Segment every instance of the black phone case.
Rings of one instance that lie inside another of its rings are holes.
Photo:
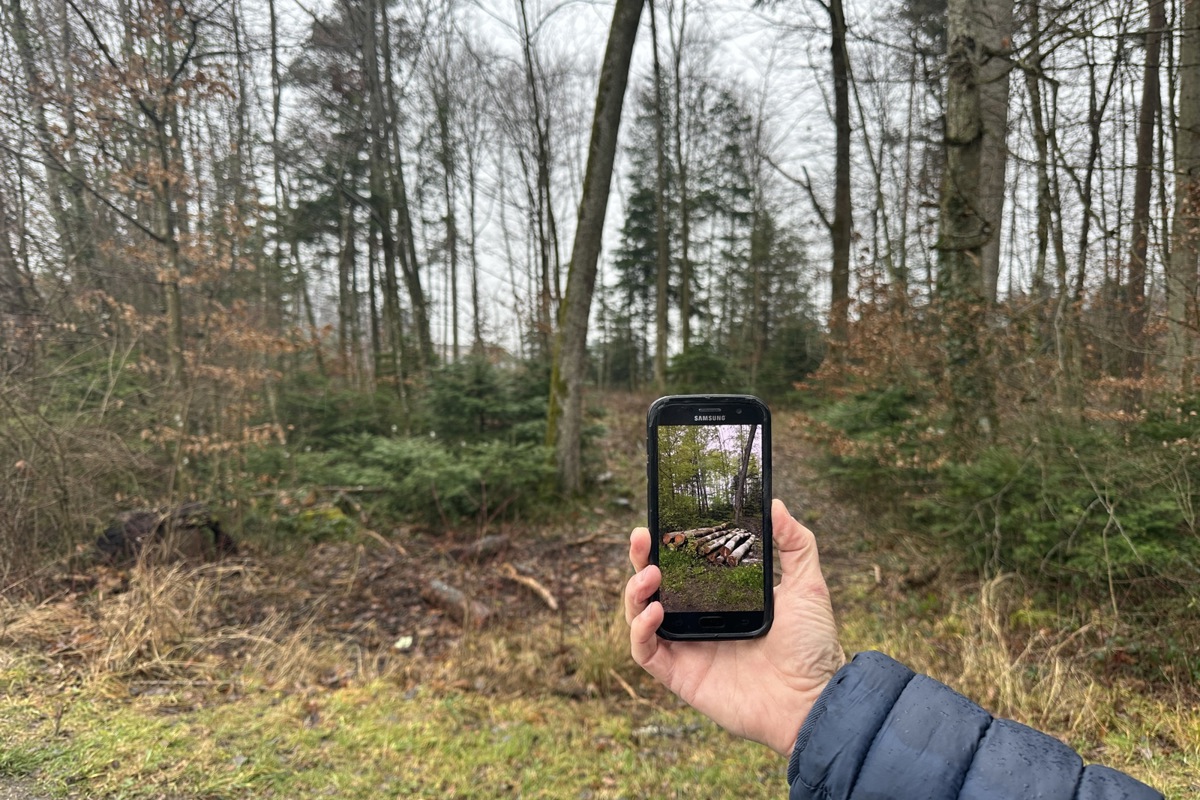
[[[675,410],[704,406],[754,406],[762,416],[756,421],[764,426],[762,483],[763,507],[763,542],[764,604],[760,622],[747,629],[725,630],[703,630],[700,623],[704,617],[723,617],[727,619],[740,613],[727,611],[699,612],[670,612],[657,632],[661,638],[672,640],[705,641],[755,638],[766,634],[771,627],[773,616],[773,530],[770,517],[771,491],[770,433],[771,419],[769,408],[761,399],[750,395],[704,394],[700,395],[676,395],[659,398],[651,406],[647,415],[647,474],[649,526],[651,530],[650,563],[658,565],[661,535],[658,530],[659,507],[656,487],[658,448],[657,430],[665,411],[668,416]],[[757,620],[760,612],[743,612]],[[667,626],[672,622],[684,630],[672,630]],[[652,599],[660,599],[657,592]]]

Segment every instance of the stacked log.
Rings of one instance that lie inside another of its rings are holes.
[[[707,556],[712,553],[719,552],[720,548],[728,541],[736,537],[740,531],[735,532],[716,537],[704,543],[697,546],[697,555]]]
[[[729,566],[737,566],[741,560],[750,550],[754,542],[754,537],[750,536],[741,544],[730,552],[725,557],[725,563]]]
[[[742,546],[744,542],[752,543],[754,536],[748,531],[742,530],[735,533],[738,534],[726,541],[720,549],[719,557],[723,559],[727,558],[734,550]]]
[[[753,532],[742,528],[734,528],[730,522],[721,525],[667,533],[662,536],[662,544],[672,550],[676,550],[686,545],[710,564],[734,567],[742,564],[761,563],[761,559],[749,557],[758,538]]]
[[[662,544],[675,549],[690,541],[694,543],[703,542],[717,536],[729,527],[731,523],[724,523],[717,526],[699,528],[664,534],[662,538]]]

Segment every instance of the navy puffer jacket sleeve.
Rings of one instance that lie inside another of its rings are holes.
[[[1078,754],[1058,740],[1010,720],[996,719],[977,705],[935,680],[917,674],[879,652],[861,653],[834,677],[811,711],[799,735],[789,765],[790,800],[1162,800],[1162,794],[1123,774],[1101,766],[1084,766]]]

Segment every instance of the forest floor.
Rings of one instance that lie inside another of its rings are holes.
[[[675,611],[694,612],[726,610],[735,611],[758,611],[762,610],[763,584],[763,567],[759,564],[732,567],[721,564],[711,564],[703,557],[686,550],[670,551],[662,547],[659,557],[664,576],[660,596],[665,608]]]
[[[298,548],[248,542],[237,558],[211,565],[63,571],[52,590],[35,599],[0,599],[0,778],[0,794],[88,798],[377,797],[784,797],[786,761],[762,747],[732,738],[666,693],[629,661],[620,590],[628,574],[628,530],[644,520],[644,415],[649,397],[607,397],[603,452],[610,479],[593,507],[551,524],[505,527],[509,548],[473,564],[453,556],[482,532],[438,533],[401,527]],[[1016,581],[965,582],[915,539],[881,535],[873,522],[834,496],[820,478],[799,416],[785,412],[776,415],[774,492],[816,532],[847,650],[881,649],[949,683],[993,710],[1054,733],[1093,759],[1128,771],[1180,798],[1200,789],[1200,720],[1194,688],[1165,679],[1156,683],[1112,669],[1092,671],[1050,634],[1009,625],[1013,610],[1025,607]],[[461,624],[426,598],[433,579],[458,588],[482,605],[478,619]],[[520,581],[529,578],[552,594],[558,610]]]

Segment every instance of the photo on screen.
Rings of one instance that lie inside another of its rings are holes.
[[[659,565],[663,575],[660,597],[666,612],[762,611],[764,607],[763,534],[762,428],[758,424],[732,425],[663,425],[658,427],[658,513]]]

